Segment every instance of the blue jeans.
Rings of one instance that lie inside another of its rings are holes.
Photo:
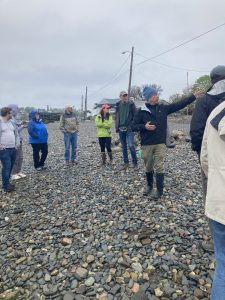
[[[15,162],[16,158],[16,149],[14,148],[7,148],[3,150],[0,150],[0,158],[2,165],[2,184],[3,188],[6,188],[9,184],[9,182],[13,166]]]
[[[121,141],[123,156],[124,163],[129,163],[127,147],[127,141],[129,147],[132,159],[133,164],[137,164],[137,157],[135,148],[134,143],[134,133],[130,130],[126,131],[119,131],[120,143]]]
[[[65,152],[65,160],[70,160],[70,145],[71,147],[71,160],[76,160],[76,156],[77,142],[77,133],[66,133],[68,132],[64,133]]]
[[[225,225],[224,225],[213,220],[209,220],[210,226],[212,230],[213,234],[213,238],[215,254],[216,262],[216,268],[214,276],[211,294],[211,300],[220,300],[225,299]]]

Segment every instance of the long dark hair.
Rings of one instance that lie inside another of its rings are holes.
[[[103,120],[108,120],[110,115],[108,111],[105,115],[104,112],[104,111],[105,110],[101,109],[100,113],[102,121],[103,122],[105,121]]]

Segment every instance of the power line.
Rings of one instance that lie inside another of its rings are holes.
[[[225,25],[225,23],[221,24],[201,34],[187,41],[175,46],[164,51],[156,55],[141,62],[135,65],[136,66],[140,65],[146,62],[163,55],[174,50],[187,44],[207,34]]]
[[[90,94],[92,95],[89,95],[89,97],[99,93],[99,92],[107,87],[119,77],[123,74],[125,73],[123,71],[123,73],[119,75],[120,71],[122,70],[124,66],[127,62],[129,58],[129,55],[122,64],[116,73],[114,74],[110,80],[97,90],[92,92],[94,93]]]
[[[205,73],[209,73],[209,71],[204,70],[188,69],[190,68],[180,67],[174,66],[163,63],[160,62],[152,59],[149,59],[149,58],[138,53],[136,53],[136,55],[146,59],[150,60],[155,63],[160,65],[165,66],[169,68],[188,71],[194,72]]]

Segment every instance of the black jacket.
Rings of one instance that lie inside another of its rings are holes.
[[[133,124],[133,130],[140,131],[141,141],[141,145],[148,145],[165,144],[166,142],[167,120],[167,116],[170,114],[180,110],[195,101],[195,96],[193,95],[189,97],[182,100],[178,102],[166,105],[160,104],[155,105],[156,109],[156,113],[154,116],[151,111],[151,105],[147,104],[150,109],[147,108],[146,103],[142,108],[138,110],[137,114],[135,116]],[[149,121],[156,126],[156,130],[152,131],[145,129],[145,124]]]
[[[127,111],[125,127],[129,128],[127,129],[132,129],[132,124],[136,111],[136,107],[133,101],[128,101],[128,107]],[[119,130],[119,115],[120,105],[120,101],[116,103],[116,115],[115,122],[116,132],[120,131]]]
[[[195,110],[194,110],[191,122],[190,128],[190,132],[192,147],[192,149],[200,154],[202,141],[205,128],[206,124],[206,122],[209,116],[216,106],[217,107],[224,99],[225,101],[225,93],[221,93],[223,94],[216,95],[212,95],[206,94],[199,99],[196,103]]]

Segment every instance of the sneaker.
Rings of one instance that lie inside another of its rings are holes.
[[[47,168],[47,166],[41,166],[42,171],[43,170],[46,170]]]
[[[11,176],[12,181],[13,180],[17,180],[23,178],[19,176],[21,175],[17,174],[15,174]]]
[[[17,174],[22,178],[25,178],[27,176],[25,174],[21,173]]]
[[[78,164],[77,160],[72,160],[71,162],[72,164],[76,164],[77,165]]]
[[[42,167],[38,167],[37,166],[36,171],[42,171]]]

